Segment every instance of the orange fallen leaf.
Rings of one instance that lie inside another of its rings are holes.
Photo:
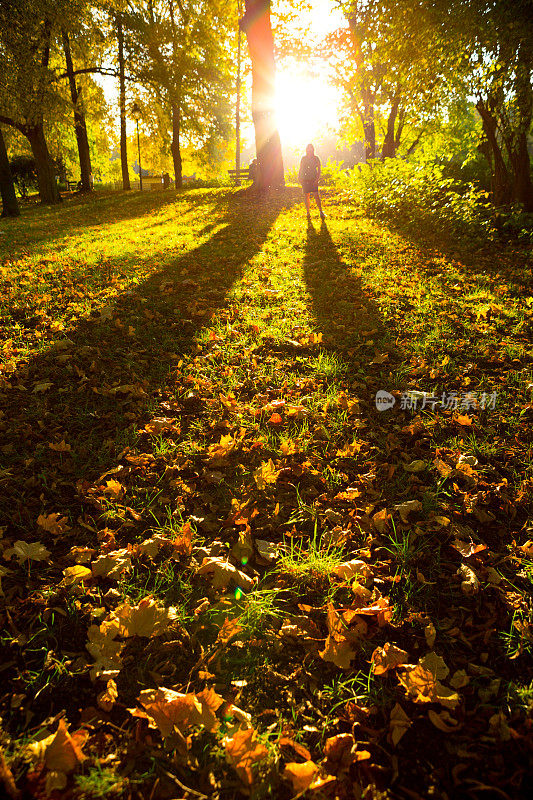
[[[293,791],[298,795],[307,790],[311,791],[321,788],[327,784],[336,780],[334,776],[327,776],[323,778],[319,774],[319,767],[312,761],[307,761],[303,763],[290,762],[286,766],[283,773],[284,777],[291,781]]]
[[[268,752],[267,748],[257,740],[257,732],[252,728],[244,730],[239,730],[231,737],[224,737],[223,742],[226,752],[226,758],[229,764],[234,767],[239,777],[245,785],[250,786],[253,784],[253,768],[255,764],[263,760],[267,756]]]
[[[68,525],[68,522],[65,516],[61,517],[59,513],[52,513],[47,515],[42,513],[37,520],[37,525],[53,535],[58,537],[66,533],[71,530]]]
[[[48,770],[66,773],[72,772],[78,764],[85,760],[86,756],[82,753],[82,748],[88,736],[87,731],[81,730],[69,735],[64,719],[60,719],[56,732],[45,738],[28,746],[30,753],[39,761],[43,761]]]
[[[374,666],[374,675],[381,675],[407,662],[408,658],[408,653],[401,649],[390,643],[386,643],[383,647],[379,647],[375,649],[372,655],[371,660]]]

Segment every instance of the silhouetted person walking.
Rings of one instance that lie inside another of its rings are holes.
[[[306,148],[306,155],[301,159],[299,173],[299,181],[303,188],[304,198],[308,222],[311,218],[310,211],[310,195],[313,194],[315,198],[320,214],[320,218],[324,221],[325,217],[322,208],[318,185],[321,174],[321,161],[315,153],[313,144],[308,144]]]

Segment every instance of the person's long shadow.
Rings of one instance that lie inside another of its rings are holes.
[[[243,274],[250,259],[260,250],[280,212],[294,203],[294,195],[288,191],[276,198],[260,201],[241,196],[230,197],[225,215],[216,220],[218,228],[209,240],[151,276],[135,289],[126,291],[104,316],[84,320],[73,330],[69,330],[61,348],[51,348],[31,361],[28,366],[10,378],[11,388],[0,394],[0,420],[5,420],[3,454],[4,496],[0,516],[16,534],[34,525],[39,513],[61,509],[71,504],[79,480],[94,480],[113,464],[117,451],[128,444],[128,429],[147,418],[145,413],[156,408],[159,393],[167,383],[171,368],[193,349],[195,338],[203,326],[223,304],[232,286]],[[63,441],[73,449],[68,456],[51,449],[49,445]]]
[[[356,266],[350,266],[343,261],[324,222],[318,231],[310,224],[308,225],[304,264],[304,277],[312,299],[313,312],[316,320],[318,330],[322,332],[324,345],[341,350],[358,350],[366,348],[371,354],[374,341],[386,342],[386,332],[378,306],[371,296],[364,291]]]

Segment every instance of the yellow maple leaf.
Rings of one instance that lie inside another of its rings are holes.
[[[259,468],[255,470],[253,474],[256,484],[259,489],[265,489],[269,484],[274,484],[277,480],[279,473],[275,468],[274,462],[270,458],[267,462],[263,462]]]

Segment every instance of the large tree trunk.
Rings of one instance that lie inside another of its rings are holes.
[[[182,78],[179,73],[178,66],[179,55],[178,40],[174,11],[174,5],[173,0],[170,0],[169,9],[170,13],[172,36],[172,51],[174,84],[171,91],[171,113],[172,133],[171,152],[173,160],[175,179],[175,185],[176,189],[182,188],[183,184],[182,163],[180,138],[181,128],[181,102],[180,104]],[[180,3],[180,11],[183,19],[184,15],[183,8]]]
[[[4,139],[0,126],[0,192],[3,206],[2,217],[18,217],[20,212],[10,167]]]
[[[175,185],[177,189],[183,187],[182,162],[180,143],[180,129],[181,117],[179,104],[175,102],[172,105],[171,111],[172,121],[172,136],[171,151],[173,160],[175,179]]]
[[[260,191],[265,191],[272,187],[284,186],[284,170],[280,138],[275,119],[275,70],[274,47],[270,16],[270,0],[245,0],[245,14],[239,23],[246,34],[252,65],[252,116],[254,124],[259,177],[258,182]]]
[[[61,198],[55,176],[55,168],[48,150],[42,122],[25,127],[25,134],[29,141],[36,164],[37,177],[40,197],[42,203],[49,204],[56,204],[61,202]]]
[[[492,153],[493,165],[491,162],[492,178],[492,189],[493,201],[496,206],[506,205],[510,202],[512,197],[509,174],[502,153],[497,136],[497,122],[486,104],[480,98],[476,104],[477,110],[481,117],[485,136],[489,144]]]
[[[118,45],[119,81],[120,124],[120,151],[121,163],[123,186],[123,190],[131,190],[129,172],[127,150],[126,117],[126,105],[125,72],[124,42],[122,16],[119,13],[116,18],[117,37]]]
[[[387,129],[383,144],[381,157],[383,161],[386,158],[394,158],[396,154],[396,140],[395,131],[396,121],[399,109],[399,99],[394,98],[387,122]]]
[[[524,133],[520,133],[517,138],[511,157],[511,164],[513,172],[513,189],[514,199],[523,204],[525,212],[533,212],[533,186],[531,172],[531,166],[529,154],[527,146],[527,138]]]
[[[74,112],[75,132],[79,157],[81,182],[82,191],[88,192],[92,190],[91,175],[92,172],[88,139],[85,118],[80,100],[81,94],[76,84],[70,46],[69,38],[67,32],[63,29],[62,37],[71,97]]]

